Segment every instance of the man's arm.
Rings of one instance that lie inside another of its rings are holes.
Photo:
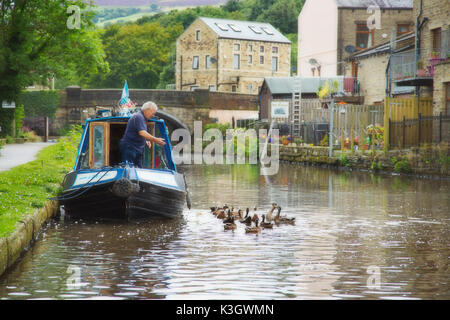
[[[155,137],[150,134],[146,131],[145,130],[141,130],[138,132],[140,136],[141,136],[147,140],[148,140],[157,144],[161,146],[164,146],[166,143],[164,139]]]

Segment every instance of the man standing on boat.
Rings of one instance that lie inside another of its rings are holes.
[[[140,168],[142,168],[142,162],[143,152],[146,144],[150,149],[151,145],[151,142],[155,143],[163,147],[166,143],[164,139],[155,137],[148,133],[147,128],[147,120],[151,118],[156,114],[157,106],[154,102],[148,101],[142,105],[141,111],[135,114],[129,119],[124,135],[120,141],[121,160],[123,162],[127,161],[135,165]]]

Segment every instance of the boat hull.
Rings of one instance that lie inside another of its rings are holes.
[[[60,202],[64,207],[64,213],[71,218],[90,220],[137,220],[153,218],[157,219],[166,218],[174,218],[182,214],[186,200],[186,191],[182,188],[172,188],[147,181],[129,180],[139,186],[138,190],[130,194],[125,196],[117,194],[114,189],[114,185],[119,179],[87,185],[74,191],[74,188],[66,188],[62,195]],[[178,175],[176,180],[181,181],[182,177],[180,174],[174,172],[174,176]],[[74,177],[65,180],[72,180],[77,179]],[[75,191],[75,198],[73,195]]]

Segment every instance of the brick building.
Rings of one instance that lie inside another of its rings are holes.
[[[211,91],[231,92],[253,94],[258,94],[258,90],[266,76],[290,76],[290,66],[291,42],[271,25],[266,23],[208,18],[199,17],[193,22],[177,40],[176,89],[181,90],[209,89]]]
[[[413,0],[307,0],[298,18],[298,68],[300,76],[335,76],[344,74],[344,61],[355,51],[364,50],[378,45],[390,38],[393,28],[399,36],[413,31],[414,20],[413,15]],[[357,70],[352,70],[355,75]]]

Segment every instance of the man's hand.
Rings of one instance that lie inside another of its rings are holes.
[[[150,150],[152,146],[150,141],[147,140],[146,143],[147,146]]]
[[[156,138],[155,136],[154,141],[154,142],[160,146],[164,146],[166,143],[164,139],[162,138]]]

